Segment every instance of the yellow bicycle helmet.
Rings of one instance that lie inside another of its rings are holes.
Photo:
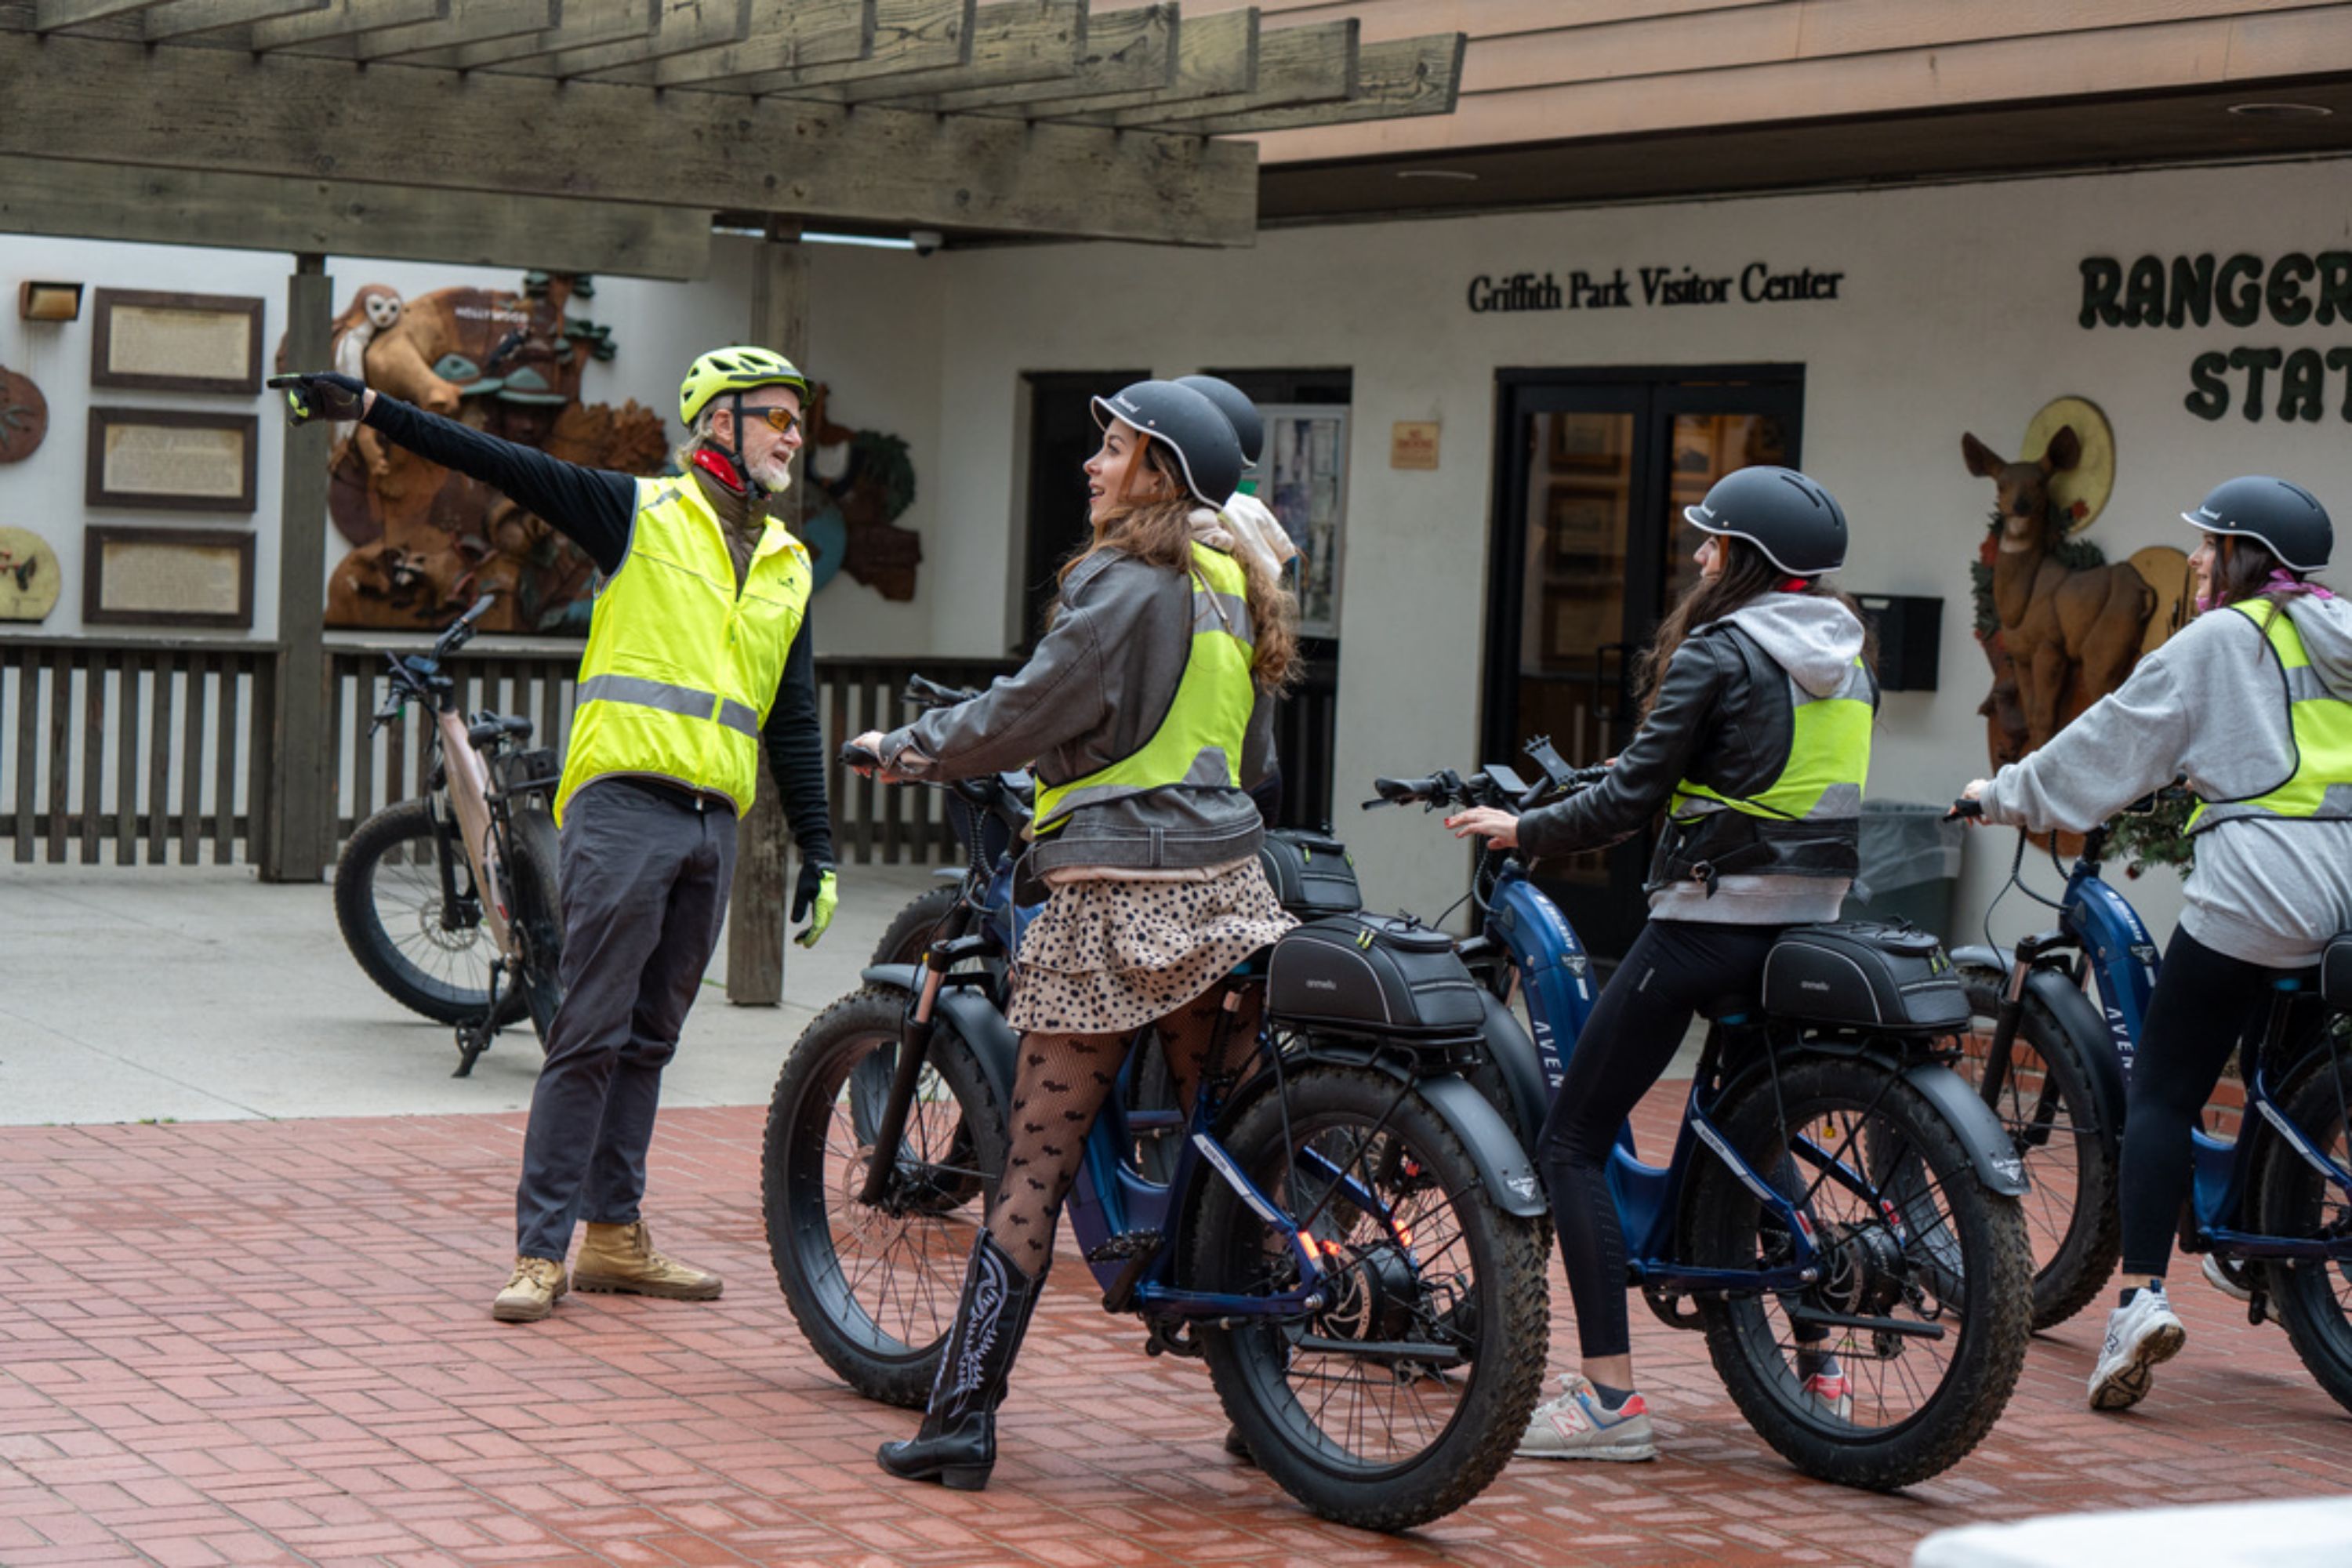
[[[804,397],[808,389],[805,377],[788,359],[772,351],[755,346],[740,345],[714,350],[698,356],[691,364],[679,390],[680,423],[691,432],[698,416],[714,398],[725,393],[740,393],[766,385],[788,385]]]

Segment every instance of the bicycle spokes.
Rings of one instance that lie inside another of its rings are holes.
[[[844,1066],[824,1132],[827,1225],[832,1239],[832,1282],[881,1340],[918,1350],[943,1338],[952,1321],[967,1258],[982,1216],[983,1183],[960,1108],[933,1067],[925,1066],[895,1159],[898,1173],[890,1205],[874,1207],[857,1201],[868,1164],[883,1155],[871,1142],[882,1096],[887,1093],[897,1046],[886,1039]]]

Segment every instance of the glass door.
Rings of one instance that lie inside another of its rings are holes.
[[[1697,535],[1680,514],[1724,474],[1756,463],[1796,466],[1802,368],[1759,367],[1744,371],[1507,372],[1503,376],[1488,637],[1485,761],[1507,761],[1526,772],[1521,748],[1533,736],[1549,736],[1565,760],[1579,766],[1615,755],[1637,727],[1643,677],[1641,656],[1664,611],[1695,580]],[[1646,914],[1642,888],[1654,836],[1647,831],[1612,848],[1542,861],[1537,874],[1598,957],[1621,955]]]

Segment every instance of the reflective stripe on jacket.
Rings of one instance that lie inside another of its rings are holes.
[[[1192,549],[1192,638],[1187,658],[1174,698],[1158,729],[1131,754],[1085,776],[1055,784],[1039,780],[1034,818],[1038,836],[1049,835],[1078,809],[1173,786],[1238,789],[1244,747],[1256,694],[1250,673],[1255,644],[1243,567],[1230,556],[1195,541]]]
[[[609,773],[648,777],[725,796],[740,816],[749,809],[758,784],[761,732],[806,608],[813,575],[805,549],[771,518],[738,589],[733,561],[720,521],[691,478],[640,479],[629,551],[617,573],[599,588],[578,679],[577,708],[556,805],[557,818],[578,788]]]
[[[2293,772],[2278,785],[2256,796],[2200,804],[2189,818],[2188,831],[2194,835],[2227,821],[2253,817],[2305,821],[2352,820],[2352,704],[2332,696],[2309,660],[2301,636],[2290,616],[2275,605],[2242,602],[2228,607],[2247,616],[2263,632],[2279,664],[2296,763]]]

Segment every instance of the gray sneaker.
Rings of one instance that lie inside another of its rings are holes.
[[[1643,1397],[1635,1393],[1614,1413],[1606,1410],[1590,1381],[1581,1375],[1562,1376],[1563,1395],[1537,1407],[1516,1452],[1521,1458],[1614,1461],[1653,1460],[1656,1455],[1652,1425]]]

